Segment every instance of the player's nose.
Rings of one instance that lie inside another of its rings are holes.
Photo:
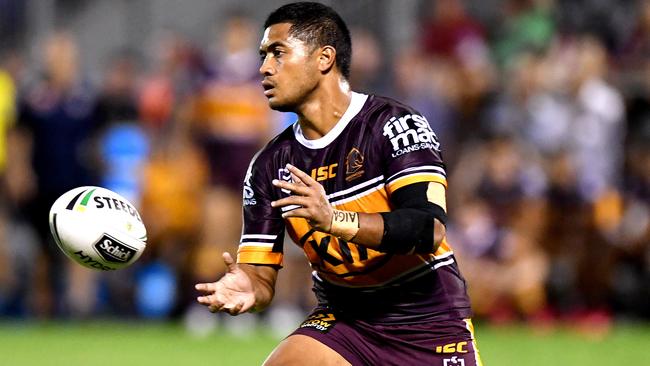
[[[264,59],[259,69],[260,74],[264,76],[268,76],[273,75],[274,71],[268,60],[269,59]]]

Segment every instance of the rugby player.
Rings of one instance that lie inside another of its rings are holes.
[[[262,310],[271,302],[278,271],[282,265],[285,228],[295,243],[303,249],[313,269],[313,288],[319,304],[303,323],[277,346],[263,364],[267,365],[481,365],[470,319],[471,312],[465,284],[445,235],[447,181],[438,140],[425,117],[410,107],[388,98],[352,92],[348,83],[351,55],[350,35],[345,23],[333,9],[318,3],[300,2],[282,6],[268,16],[260,47],[262,87],[272,109],[297,113],[298,121],[275,138],[253,158],[244,181],[244,224],[236,264],[229,252],[222,255],[229,270],[218,282],[196,284],[196,289],[206,293],[196,299],[213,312],[225,312],[232,315]]]

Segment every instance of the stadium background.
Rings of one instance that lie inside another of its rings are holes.
[[[194,282],[216,279],[221,271],[219,252],[236,250],[240,224],[241,178],[252,153],[292,120],[294,116],[268,112],[255,75],[258,65],[257,47],[265,14],[286,1],[58,0],[0,0],[0,359],[2,365],[61,364],[187,364],[194,362],[229,365],[258,364],[312,305],[308,269],[301,253],[290,245],[274,305],[264,314],[239,317],[215,316],[194,305]],[[392,96],[409,103],[425,114],[440,138],[449,173],[449,237],[467,279],[478,325],[479,346],[488,365],[600,365],[647,363],[650,313],[650,2],[639,0],[340,1],[325,2],[339,10],[352,29],[354,49],[351,83],[356,90]],[[43,214],[56,196],[71,187],[92,183],[114,189],[138,204],[150,233],[147,253],[130,269],[114,273],[93,273],[71,263],[52,246]]]

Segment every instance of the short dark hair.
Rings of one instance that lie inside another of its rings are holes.
[[[314,2],[297,2],[284,5],[274,11],[269,15],[264,24],[265,29],[272,25],[283,23],[291,23],[289,34],[314,47],[333,46],[336,50],[336,64],[345,79],[349,79],[352,50],[350,33],[345,23],[338,13],[331,8],[323,4]]]

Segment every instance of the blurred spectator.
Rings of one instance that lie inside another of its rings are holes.
[[[15,126],[17,115],[17,93],[24,75],[24,61],[22,55],[16,50],[3,51],[0,60],[0,139],[0,157],[0,213],[0,314],[12,316],[26,316],[25,302],[35,273],[36,241],[32,229],[22,221],[20,209],[35,187],[35,179],[31,170],[29,159],[29,142],[15,131]]]
[[[8,157],[7,136],[9,130],[15,122],[16,87],[13,78],[6,69],[5,62],[0,61],[0,175],[0,314],[4,312],[6,305],[10,300],[13,295],[17,280],[13,264],[13,255],[10,250],[11,249],[8,243],[7,227],[9,222],[5,181],[5,176]],[[0,60],[6,60],[5,52],[0,51]]]
[[[592,201],[609,188],[619,186],[623,155],[622,142],[625,127],[623,123],[624,107],[621,93],[607,81],[607,54],[602,44],[594,37],[580,37],[575,40],[558,44],[548,54],[545,62],[543,79],[546,83],[543,93],[537,95],[531,104],[531,122],[526,128],[525,135],[541,152],[554,154],[566,149],[575,161],[578,172],[578,182],[581,195]]]
[[[621,46],[617,53],[618,58],[622,65],[627,69],[637,70],[642,67],[645,60],[650,54],[650,1],[646,0],[640,0],[638,6],[636,24],[627,39],[623,41]]]
[[[543,192],[546,183],[535,155],[510,136],[493,136],[487,143],[465,151],[458,162],[458,167],[450,177],[455,186],[449,202],[458,209],[454,214],[456,224],[452,226],[449,235],[453,239],[470,285],[469,290],[477,314],[497,320],[510,319],[515,316],[532,317],[544,309],[546,303],[544,286],[548,269],[547,257],[539,247],[541,236],[544,209]]]
[[[120,50],[110,56],[103,77],[97,104],[98,118],[104,122],[99,144],[102,172],[100,179],[101,186],[114,191],[126,198],[142,212],[143,174],[144,167],[149,158],[150,139],[138,117],[137,103],[138,69],[135,55],[127,50]],[[125,270],[108,273],[102,276],[101,286],[102,300],[99,311],[106,313],[134,314],[135,308],[133,301],[135,291],[134,280],[134,267]],[[150,222],[146,222],[148,228]]]
[[[207,162],[191,138],[187,126],[177,124],[170,134],[155,144],[150,158],[143,168],[143,183],[142,210],[143,220],[147,223],[148,237],[148,245],[143,262],[152,262],[160,268],[172,268],[177,286],[174,291],[181,304],[173,304],[174,310],[176,305],[186,305],[185,301],[194,300],[192,282],[197,271],[203,274],[204,266],[212,267],[211,263],[203,263],[198,260],[205,260],[196,251],[199,244],[205,210],[203,203],[206,199],[208,176]],[[196,269],[196,265],[202,266]]]
[[[650,315],[650,140],[646,134],[645,143],[633,146],[630,150],[630,162],[628,178],[622,204],[623,206],[609,241],[614,247],[614,264],[613,275],[610,281],[613,291],[612,302],[615,310],[619,313],[632,315],[636,317],[642,316],[647,319]]]
[[[436,56],[444,58],[452,58],[465,56],[468,51],[472,48],[477,47],[481,48],[484,41],[484,34],[482,25],[469,15],[462,0],[437,0],[431,2],[429,13],[422,26],[421,42],[424,53],[431,56]]]
[[[352,28],[351,33],[352,42],[354,45],[354,53],[351,62],[351,77],[349,81],[353,90],[367,93],[371,91],[384,90],[389,86],[384,84],[386,81],[380,69],[385,66],[382,62],[382,52],[379,43],[374,34],[365,29],[359,28]]]
[[[68,308],[72,313],[87,314],[93,309],[95,298],[86,295],[93,292],[93,279],[97,274],[65,260],[68,277],[62,277],[62,256],[51,239],[47,219],[51,204],[63,193],[80,185],[98,185],[97,154],[93,147],[93,139],[101,126],[96,114],[96,102],[92,88],[80,75],[79,70],[77,45],[70,34],[61,31],[53,34],[46,39],[41,50],[42,71],[21,98],[18,120],[18,133],[28,151],[18,151],[14,153],[31,157],[31,166],[22,169],[33,169],[35,189],[23,206],[28,220],[36,230],[42,246],[42,252],[37,261],[38,272],[33,285],[31,311],[43,316],[51,315]]]
[[[29,166],[28,161],[29,158],[27,141],[15,132],[14,124],[16,124],[18,104],[18,91],[24,75],[25,62],[21,54],[16,50],[1,50],[0,55],[0,188],[0,206],[22,202],[33,188],[34,184],[30,169],[24,169]]]
[[[622,94],[612,85],[608,81],[608,56],[603,44],[593,37],[586,37],[579,40],[577,47],[576,63],[572,88],[576,94],[576,101],[578,112],[574,119],[574,129],[581,132],[574,135],[575,153],[578,160],[581,177],[581,187],[589,198],[597,197],[609,189],[620,187],[622,182],[621,178],[623,158],[623,141],[625,134],[624,118],[625,114]]]
[[[113,55],[107,66],[97,104],[98,118],[105,122],[101,140],[101,154],[103,168],[101,180],[102,186],[121,194],[137,207],[139,207],[142,185],[142,167],[148,158],[150,139],[139,120],[136,103],[137,84],[138,78],[135,56],[127,51],[121,51]]]
[[[273,130],[271,112],[262,93],[259,74],[259,58],[257,50],[257,33],[254,23],[243,14],[235,13],[223,22],[213,43],[209,60],[214,76],[206,82],[195,97],[192,119],[194,133],[209,164],[209,185],[206,197],[199,252],[196,258],[200,262],[195,265],[197,278],[210,278],[223,270],[222,251],[234,252],[239,241],[241,222],[242,190],[245,173],[251,158],[269,138]]]
[[[650,314],[650,168],[650,62],[645,59],[638,87],[634,89],[635,93],[628,103],[628,127],[625,141],[626,155],[624,183],[621,200],[621,211],[610,227],[610,231],[605,233],[614,249],[614,267],[611,282],[613,290],[612,302],[616,312],[649,318]]]
[[[503,19],[500,23],[500,27],[496,29],[496,34],[494,44],[494,51],[497,64],[503,67],[507,67],[509,62],[516,59],[517,54],[524,51],[535,52],[543,51],[549,44],[555,32],[555,25],[552,17],[553,5],[554,1],[544,0],[506,0],[504,5],[501,9],[503,10]]]
[[[588,250],[596,250],[602,254],[597,248],[590,249],[588,243],[591,230],[590,223],[590,206],[580,192],[578,169],[570,154],[566,152],[559,152],[549,159],[547,170],[549,179],[549,188],[546,194],[548,209],[546,213],[544,233],[541,243],[545,251],[549,256],[551,268],[547,284],[550,302],[557,312],[566,314],[580,308],[584,308],[584,294],[581,290],[581,284],[582,274],[589,276],[595,268],[590,268],[589,263],[584,261]]]
[[[459,121],[460,117],[460,90],[461,86],[455,70],[451,64],[441,59],[431,60],[425,57],[416,49],[405,49],[399,52],[393,63],[394,86],[393,93],[396,98],[404,101],[418,110],[426,117],[439,139],[448,164],[453,164],[457,156],[457,148],[459,147],[460,131]]]
[[[16,104],[16,97],[17,91],[13,76],[8,69],[8,62],[5,60],[12,58],[12,55],[7,52],[0,51],[0,56],[1,60],[0,67],[0,182],[4,182],[4,175],[7,163],[7,135],[9,130],[15,122],[16,112],[15,108]]]
[[[464,2],[460,0],[441,0],[431,2],[428,15],[421,24],[420,46],[425,62],[429,64],[429,76],[425,76],[425,83],[429,82],[434,87],[433,94],[440,96],[452,105],[455,112],[455,132],[447,126],[437,126],[435,115],[431,117],[432,128],[441,134],[441,140],[450,150],[446,159],[451,164],[456,153],[452,150],[457,146],[457,138],[470,139],[476,130],[476,121],[479,109],[488,93],[492,91],[494,82],[494,67],[490,58],[483,25],[468,12]],[[449,135],[450,139],[446,140],[444,135]],[[443,127],[439,131],[436,127]],[[426,110],[421,111],[426,115]]]
[[[138,112],[136,103],[137,99],[137,90],[140,73],[138,67],[138,62],[135,55],[131,50],[123,49],[114,52],[109,58],[109,62],[105,66],[105,70],[98,99],[98,112],[103,120],[109,123],[137,122],[138,118]]]
[[[157,34],[153,43],[151,59],[151,69],[144,78],[139,92],[138,105],[140,119],[151,132],[155,134],[165,133],[165,130],[174,118],[187,114],[187,111],[181,108],[196,90],[203,76],[207,72],[197,51],[190,41],[182,33],[169,29],[164,29]]]

